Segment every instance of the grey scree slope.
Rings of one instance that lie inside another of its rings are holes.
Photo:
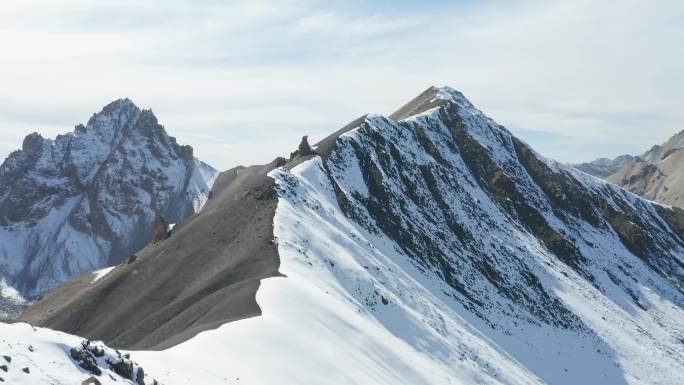
[[[118,266],[106,276],[92,284],[93,273],[87,273],[64,284],[46,295],[25,312],[18,320],[100,340],[115,348],[138,349],[164,349],[189,339],[202,331],[219,327],[223,323],[262,314],[255,297],[261,279],[278,275],[279,259],[276,246],[273,240],[273,219],[277,202],[277,196],[272,179],[267,176],[268,171],[285,162],[281,159],[264,166],[240,167],[223,172],[217,179],[212,190],[212,196],[201,212],[175,228],[171,237],[153,246],[148,246]]]

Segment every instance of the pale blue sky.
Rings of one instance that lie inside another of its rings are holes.
[[[49,137],[68,131],[115,98],[130,97],[142,108],[152,108],[170,133],[195,148],[195,154],[222,170],[242,164],[267,162],[278,155],[288,154],[304,133],[319,139],[366,112],[388,114],[431,85],[449,85],[462,91],[475,105],[548,157],[574,162],[624,153],[639,153],[684,128],[684,51],[684,1],[662,0],[645,2],[633,0],[465,1],[338,1],[170,1],[54,0],[50,1],[6,1],[0,5],[1,84],[0,93],[0,158],[19,146],[24,135],[35,130]]]

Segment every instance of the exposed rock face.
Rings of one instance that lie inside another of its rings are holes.
[[[175,223],[195,213],[207,199],[216,171],[193,157],[192,147],[177,145],[175,138],[169,136],[151,111],[138,109],[129,99],[120,99],[106,106],[100,113],[93,115],[86,125],[77,125],[74,131],[50,141],[34,133],[26,137],[20,150],[12,153],[0,167],[0,276],[26,296],[36,296],[73,276],[119,262],[148,243],[152,237],[151,226],[159,214]]]
[[[490,264],[492,258],[477,257],[488,245],[480,245],[474,234],[485,229],[472,228],[465,218],[481,218],[490,232],[507,232],[487,219],[482,200],[467,192],[474,187],[484,192],[512,223],[507,225],[522,229],[535,237],[558,259],[581,276],[594,281],[591,253],[580,241],[585,236],[578,232],[584,227],[615,231],[625,247],[669,281],[680,291],[684,291],[684,272],[680,257],[672,253],[684,244],[670,213],[664,220],[656,212],[668,210],[641,200],[607,184],[601,184],[541,157],[502,127],[482,115],[458,91],[432,90],[432,98],[418,98],[413,102],[425,108],[409,108],[414,114],[432,108],[440,98],[445,105],[432,115],[398,122],[375,116],[361,124],[356,135],[339,140],[326,165],[337,184],[338,199],[346,213],[374,232],[381,231],[399,244],[404,251],[422,264],[438,269],[445,280],[462,293],[475,310],[488,291],[471,292],[480,277],[492,277],[491,282],[502,293],[517,301],[534,298],[538,315],[545,314],[564,325],[564,313],[553,299],[542,292],[534,292],[536,285],[523,284],[530,275],[521,270],[519,279],[508,280]],[[354,187],[345,185],[353,181],[342,170],[359,170],[368,191],[355,191]],[[444,223],[445,229],[435,228],[429,223]],[[663,221],[674,224],[663,231]],[[442,259],[445,255],[461,256],[456,259]],[[475,272],[471,279],[466,278],[471,267]],[[505,275],[516,274],[510,268]]]

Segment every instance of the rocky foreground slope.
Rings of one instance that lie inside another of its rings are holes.
[[[128,99],[122,99],[109,104],[100,112],[92,116],[86,125],[78,125],[73,132],[48,140],[35,133],[25,137],[21,150],[12,153],[0,167],[0,277],[26,297],[35,297],[72,277],[103,267],[117,264],[147,244],[152,236],[152,225],[161,215],[173,224],[193,214],[205,203],[217,172],[209,166],[195,159],[191,147],[177,144],[175,138],[169,136],[150,110],[141,110]]]
[[[618,187],[542,157],[481,112],[454,89],[432,87],[389,117],[367,114],[310,148],[304,141],[288,160],[280,158],[268,165],[230,170],[217,179],[208,206],[165,240],[145,250],[103,275],[89,274],[66,283],[37,302],[22,317],[29,322],[104,341],[114,347],[140,349],[135,357],[167,384],[216,383],[267,384],[473,384],[680,384],[684,377],[684,210],[654,204]]]
[[[98,342],[88,341],[78,337],[47,329],[33,327],[27,324],[0,324],[0,383],[5,384],[40,385],[80,385],[111,385],[115,384],[138,385],[158,385],[157,381],[145,372],[144,368],[132,360],[130,354],[111,349]]]

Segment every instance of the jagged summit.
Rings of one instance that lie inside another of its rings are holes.
[[[103,107],[102,112],[108,112],[114,110],[126,108],[127,109],[140,109],[130,98],[125,97],[114,100]]]
[[[158,122],[151,110],[141,110],[128,98],[111,102],[89,119],[86,125],[76,125],[73,131],[48,140],[36,133],[28,135],[22,143],[22,149],[11,153],[0,167],[0,276],[25,295],[35,296],[69,278],[84,272],[117,263],[149,242],[152,222],[160,215],[175,223],[198,211],[207,198],[216,173],[211,167],[194,158],[192,147],[179,145]]]

